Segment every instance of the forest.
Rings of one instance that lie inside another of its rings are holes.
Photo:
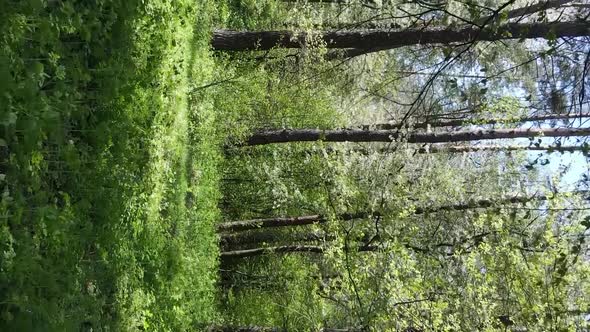
[[[161,331],[262,332],[590,331],[590,2],[586,0],[0,0],[0,331]]]

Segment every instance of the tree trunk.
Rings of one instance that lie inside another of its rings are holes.
[[[452,142],[494,139],[533,138],[538,136],[553,137],[590,136],[590,128],[549,128],[539,129],[535,128],[527,129],[516,128],[518,129],[493,129],[435,133],[414,132],[402,133],[397,130],[371,130],[349,129],[328,130],[310,129],[289,129],[257,132],[251,136],[244,145],[260,145],[278,143],[321,141],[332,142],[390,142],[401,139],[409,143],[448,143]]]
[[[289,245],[285,246],[270,247],[249,249],[231,251],[221,252],[219,257],[223,260],[226,259],[252,257],[259,256],[267,254],[280,253],[290,253],[299,252],[316,253],[320,254],[324,253],[324,248],[320,246],[308,245]],[[377,246],[362,246],[357,248],[359,252],[376,251],[379,249]]]
[[[561,153],[568,152],[574,152],[579,151],[587,153],[590,147],[586,146],[522,146],[512,145],[508,146],[494,145],[482,146],[456,146],[440,147],[432,146],[427,149],[423,148],[419,149],[417,153],[463,153],[468,152],[491,151],[499,152],[504,151],[508,152],[511,151],[538,151],[557,152]]]
[[[536,4],[522,7],[507,11],[505,17],[509,19],[521,17],[539,12],[545,10],[553,8],[557,8],[573,1],[574,0],[549,0],[545,1],[542,1]],[[483,24],[490,18],[486,17],[478,20],[477,24]]]
[[[209,332],[288,332],[282,328],[274,327],[252,326],[242,326],[224,325],[210,326],[206,331]],[[364,330],[357,328],[322,328],[316,331],[320,332],[361,332]]]
[[[216,229],[220,232],[233,232],[275,227],[297,226],[313,224],[321,224],[327,221],[326,217],[319,215],[310,215],[308,216],[286,217],[259,219],[225,222],[218,225]],[[461,211],[470,209],[485,208],[507,204],[525,203],[536,200],[543,201],[553,198],[553,196],[541,195],[526,196],[520,195],[507,197],[495,200],[491,199],[482,199],[463,203],[429,207],[417,207],[413,213],[417,215],[445,211]],[[379,212],[360,212],[353,214],[345,214],[338,216],[338,220],[348,220],[364,218],[371,216],[380,216]],[[588,194],[584,191],[578,191],[574,194]]]
[[[306,215],[308,216],[290,217],[285,217],[247,220],[224,223],[218,225],[217,230],[222,232],[251,230],[261,228],[287,226],[307,225],[317,223],[322,223],[326,222],[326,217],[319,215]],[[369,216],[369,213],[361,212],[363,213],[349,214],[343,214],[339,216],[339,219],[344,220],[350,220],[354,219],[365,218]]]
[[[554,114],[535,116],[516,118],[476,119],[435,120],[419,122],[407,127],[418,129],[426,129],[429,125],[431,128],[450,127],[454,127],[470,125],[490,125],[506,123],[543,122],[541,121],[560,120],[568,120],[586,118],[590,117],[590,114],[585,113],[581,114]],[[387,130],[400,129],[405,127],[408,125],[401,123],[385,123],[387,124],[363,125],[360,128],[364,130]]]
[[[258,246],[265,243],[275,243],[283,239],[289,243],[294,243],[318,241],[330,241],[334,240],[334,236],[325,233],[309,232],[290,234],[284,239],[277,237],[277,234],[272,232],[252,232],[248,233],[240,232],[238,233],[224,234],[220,236],[220,245],[226,252],[226,249],[239,247],[244,248],[244,245],[254,245]],[[370,240],[370,237],[363,240]]]
[[[481,152],[500,152],[523,151],[534,151],[557,152],[561,153],[570,152],[582,152],[587,154],[590,150],[590,146],[585,145],[579,146],[540,146],[532,145],[528,146],[518,145],[468,145],[446,146],[437,146],[433,145],[428,147],[416,149],[415,151],[420,154],[439,153],[458,153]],[[371,150],[360,147],[352,147],[349,151],[354,153],[358,153],[362,155],[368,155],[373,152],[380,153],[389,153],[395,150],[385,148],[381,149]],[[340,150],[336,150],[328,150],[328,152],[337,152]]]
[[[557,145],[541,146],[543,145],[465,145],[432,145],[415,149],[414,152],[420,154],[443,153],[459,153],[482,152],[501,152],[524,151],[541,151],[549,153],[567,153],[581,152],[585,155],[590,154],[590,145],[585,144],[580,146],[568,145],[561,146]],[[329,147],[324,150],[303,150],[304,155],[313,155],[325,152],[329,154],[349,154],[354,153],[367,156],[373,153],[386,154],[396,152],[395,148],[376,148],[372,149],[357,146],[353,146],[344,150],[336,149]],[[248,179],[234,178],[222,179],[227,182],[251,182],[254,180]],[[226,150],[227,153],[231,152]]]
[[[495,29],[487,28],[482,29],[475,27],[413,29],[397,30],[373,30],[325,31],[312,33],[287,31],[241,31],[219,30],[214,31],[212,38],[212,46],[214,50],[228,51],[269,50],[275,47],[290,48],[300,48],[307,43],[309,37],[322,39],[327,48],[350,48],[366,50],[375,49],[380,50],[412,45],[427,44],[447,44],[471,42],[477,40],[493,41],[497,40],[516,39],[544,38],[548,36],[563,37],[576,37],[590,35],[590,22],[557,22],[555,23],[507,23]]]
[[[518,8],[505,12],[505,17],[509,19],[531,15],[540,11],[559,7],[574,0],[552,0],[538,3],[537,4]],[[342,52],[330,52],[325,56],[329,60],[346,58],[350,58],[382,50],[390,49],[391,47],[375,47],[371,48],[351,48],[347,49]],[[485,24],[490,25],[493,23],[495,18],[492,16],[484,17],[473,23],[480,26]],[[372,27],[364,27],[368,29]]]
[[[332,5],[333,4],[344,5],[348,5],[349,6],[353,4],[351,1],[347,0],[300,0],[299,2],[315,3]],[[376,2],[375,0],[362,0],[357,3],[364,7],[376,10],[380,8]],[[296,2],[299,0],[281,0],[284,2]]]

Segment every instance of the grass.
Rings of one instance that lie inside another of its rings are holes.
[[[215,285],[218,248],[213,225],[217,219],[219,144],[216,116],[210,96],[196,88],[212,81],[214,64],[208,49],[209,33],[216,1],[114,1],[92,2],[14,1],[0,0],[0,25],[4,32],[0,40],[0,215],[0,330],[187,330],[215,318]]]

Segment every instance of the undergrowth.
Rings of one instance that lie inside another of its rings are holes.
[[[18,1],[0,0],[0,11],[0,148],[0,331],[53,330],[187,330],[215,318],[215,284],[218,250],[213,224],[217,220],[219,139],[211,97],[195,88],[211,81],[213,64],[208,44],[216,1],[121,0],[117,1]]]

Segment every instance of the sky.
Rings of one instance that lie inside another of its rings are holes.
[[[574,190],[576,184],[581,178],[584,173],[588,174],[590,165],[588,158],[581,151],[577,152],[566,152],[562,154],[558,152],[548,153],[540,151],[528,151],[527,156],[531,161],[535,159],[541,154],[549,160],[549,165],[542,166],[541,173],[550,177],[555,175],[567,168],[567,170],[561,179],[562,181],[560,189],[565,190]],[[574,145],[579,146],[587,141],[587,137],[565,137],[560,139],[562,145]],[[574,121],[571,125],[577,128],[590,126],[590,117],[585,117]],[[539,125],[540,124],[527,123],[523,124],[522,128],[550,128],[550,124],[546,122]],[[547,146],[554,145],[557,138],[541,137],[541,146]],[[517,139],[510,142],[514,143],[526,145],[530,143],[529,139]],[[563,128],[563,123],[557,125]]]

